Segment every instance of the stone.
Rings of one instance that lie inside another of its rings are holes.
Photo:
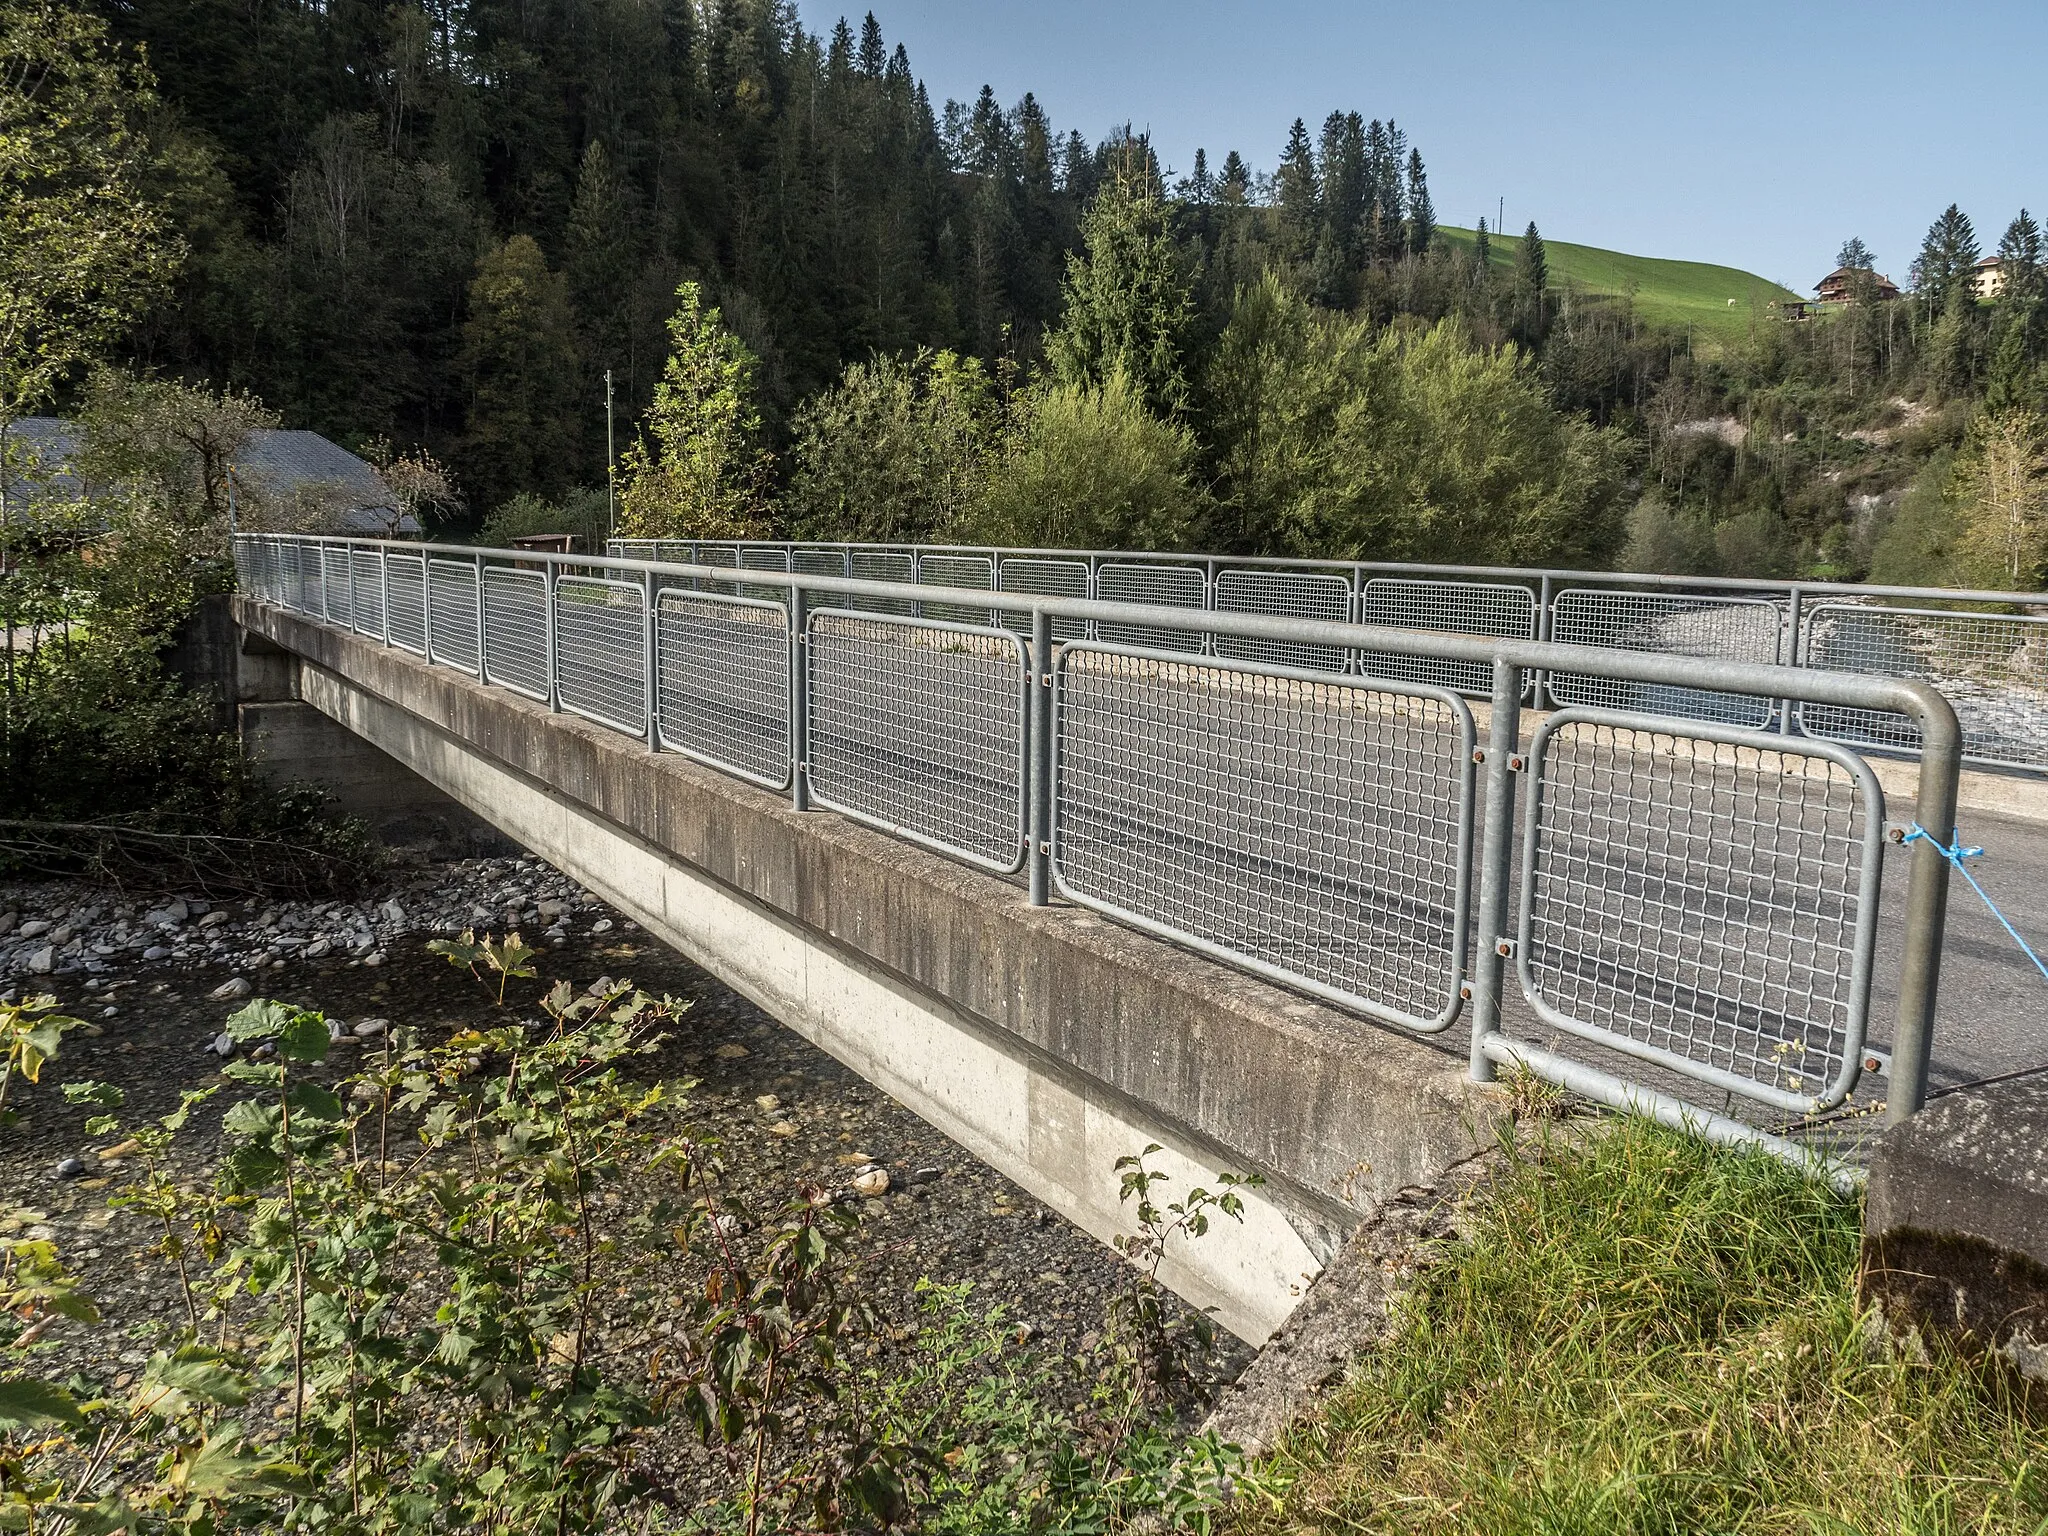
[[[13,931],[19,918],[18,912],[10,910],[0,914],[0,937],[4,937]]]
[[[31,953],[27,960],[27,968],[33,975],[48,975],[55,965],[55,948],[47,945]]]
[[[856,1174],[849,1184],[854,1193],[865,1198],[875,1198],[887,1193],[891,1183],[888,1170],[878,1167],[871,1167]]]
[[[567,903],[558,899],[546,899],[537,903],[537,911],[541,917],[552,921],[566,915]]]
[[[781,1120],[768,1127],[769,1134],[785,1139],[795,1137],[799,1132],[799,1127],[793,1122],[786,1120]]]
[[[1874,1310],[1893,1340],[1935,1332],[1947,1335],[1966,1353],[2002,1355],[2028,1380],[2048,1384],[2048,1078],[2038,1076],[1947,1094],[1883,1135],[1873,1156],[1866,1200],[1859,1286],[1863,1305]]]
[[[378,915],[387,921],[393,923],[403,923],[406,919],[405,911],[395,897],[385,901],[378,909]]]
[[[203,930],[215,929],[229,921],[229,915],[224,909],[215,909],[210,911],[200,920],[199,927]]]
[[[233,1036],[222,1031],[211,1041],[208,1048],[214,1054],[224,1060],[234,1055],[236,1044]]]
[[[712,1054],[718,1060],[737,1060],[747,1058],[750,1054],[748,1048],[738,1043],[727,1043],[716,1048]]]
[[[383,1018],[366,1018],[353,1025],[352,1032],[355,1037],[366,1039],[382,1036],[388,1030],[390,1021]]]
[[[142,959],[150,963],[171,957],[171,949],[160,945],[147,947],[143,952]]]
[[[87,1172],[88,1166],[84,1160],[75,1156],[69,1156],[59,1161],[54,1168],[54,1176],[60,1180],[69,1180],[78,1178]]]
[[[339,1043],[345,1036],[347,1032],[341,1021],[334,1019],[328,1019],[329,1043]]]
[[[366,956],[361,962],[363,966],[373,968],[382,966],[386,960],[385,954],[380,951]]]
[[[35,938],[49,932],[53,925],[47,920],[35,919],[21,924],[19,931],[19,937],[25,940]]]
[[[330,940],[323,936],[307,946],[304,952],[304,958],[311,959],[318,959],[324,957],[331,952],[334,946]]]
[[[757,1097],[754,1102],[757,1108],[764,1112],[773,1112],[780,1109],[781,1103],[779,1097],[773,1094],[766,1094]]]
[[[612,930],[614,924],[610,918],[601,918],[592,924],[590,932],[594,935],[604,934]]]
[[[211,1000],[222,1001],[237,999],[248,996],[253,990],[251,983],[241,976],[235,976],[213,989],[209,996]]]

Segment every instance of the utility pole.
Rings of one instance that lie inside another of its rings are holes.
[[[607,490],[608,538],[616,537],[614,418],[613,391],[613,371],[608,367],[605,372],[605,401],[607,432]]]
[[[1496,234],[1504,237],[1504,194],[1497,198]]]

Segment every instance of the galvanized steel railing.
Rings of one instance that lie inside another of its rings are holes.
[[[243,536],[235,547],[244,592],[398,647],[786,795],[797,809],[828,808],[1004,875],[1022,873],[1034,904],[1052,893],[1393,1026],[1433,1034],[1469,1015],[1472,1074],[1484,1081],[1505,1064],[1724,1139],[1798,1150],[1736,1115],[1714,1113],[1646,1082],[1636,1062],[1775,1110],[1807,1114],[1843,1103],[1875,1056],[1866,1050],[1882,863],[1904,828],[1887,826],[1883,790],[1855,750],[1783,731],[1784,716],[1911,740],[1922,756],[1915,823],[1950,840],[1963,741],[1955,709],[1927,682],[1718,655],[1713,646],[1764,648],[1754,599],[1704,606],[1681,594],[1628,594],[1630,619],[1672,639],[1669,652],[1351,622],[1328,583],[1269,593],[1263,568],[1203,578],[1204,606],[1180,571],[1106,562],[1079,575],[1155,602],[1107,601],[1050,557],[842,552],[839,574],[767,569],[753,548],[690,565],[290,536]],[[1896,1119],[1924,1101],[1949,865],[1923,840],[1912,859],[1887,1102]],[[1466,592],[1446,609],[1461,624],[1510,610],[1513,596]],[[1523,748],[1521,711],[1547,694],[1558,705]],[[1556,604],[1567,633],[1594,633],[1584,605]],[[1517,992],[1550,1044],[1510,1028]],[[1484,682],[1485,733],[1465,695]],[[1401,611],[1391,582],[1372,611]],[[910,583],[923,567],[961,584]],[[1286,599],[1291,617],[1245,610]]]
[[[1965,762],[2048,772],[2048,616],[1980,612],[1985,606],[2048,610],[2048,594],[1576,571],[1202,556],[1189,554],[983,549],[965,547],[614,540],[615,555],[855,576],[892,572],[886,579],[1332,620],[1864,673],[1935,683],[1962,719]],[[1535,673],[1529,699],[1538,705],[1595,704],[1675,717],[1742,724],[1904,755],[1918,750],[1912,721],[1895,713],[1795,707],[1797,701],[1742,699],[1696,688],[1649,686],[1613,676]],[[1453,659],[1355,655],[1343,660],[1184,630],[1150,639],[1166,646],[1442,683],[1476,698],[1489,692],[1483,667]]]

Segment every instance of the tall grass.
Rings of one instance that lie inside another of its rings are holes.
[[[1855,1302],[1858,1207],[1773,1160],[1719,1151],[1644,1122],[1618,1121],[1577,1145],[1522,1154],[1476,1214],[1476,1230],[1417,1286],[1389,1340],[1362,1359],[1320,1419],[1296,1433],[1255,1471],[1234,1516],[1241,1532],[1786,1533],[2048,1531],[2048,1433],[1997,1370],[1941,1356],[1920,1364],[1871,1352]]]

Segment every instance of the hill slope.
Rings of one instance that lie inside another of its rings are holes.
[[[1753,273],[1718,265],[1637,256],[1546,239],[1545,246],[1551,286],[1573,285],[1590,294],[1625,295],[1633,284],[1636,311],[1648,322],[1682,328],[1691,323],[1697,333],[1723,340],[1747,336],[1753,319],[1762,321],[1773,304],[1802,297]],[[1490,265],[1511,268],[1520,236],[1490,240]],[[1440,226],[1438,235],[1456,248],[1470,249],[1474,231]]]

